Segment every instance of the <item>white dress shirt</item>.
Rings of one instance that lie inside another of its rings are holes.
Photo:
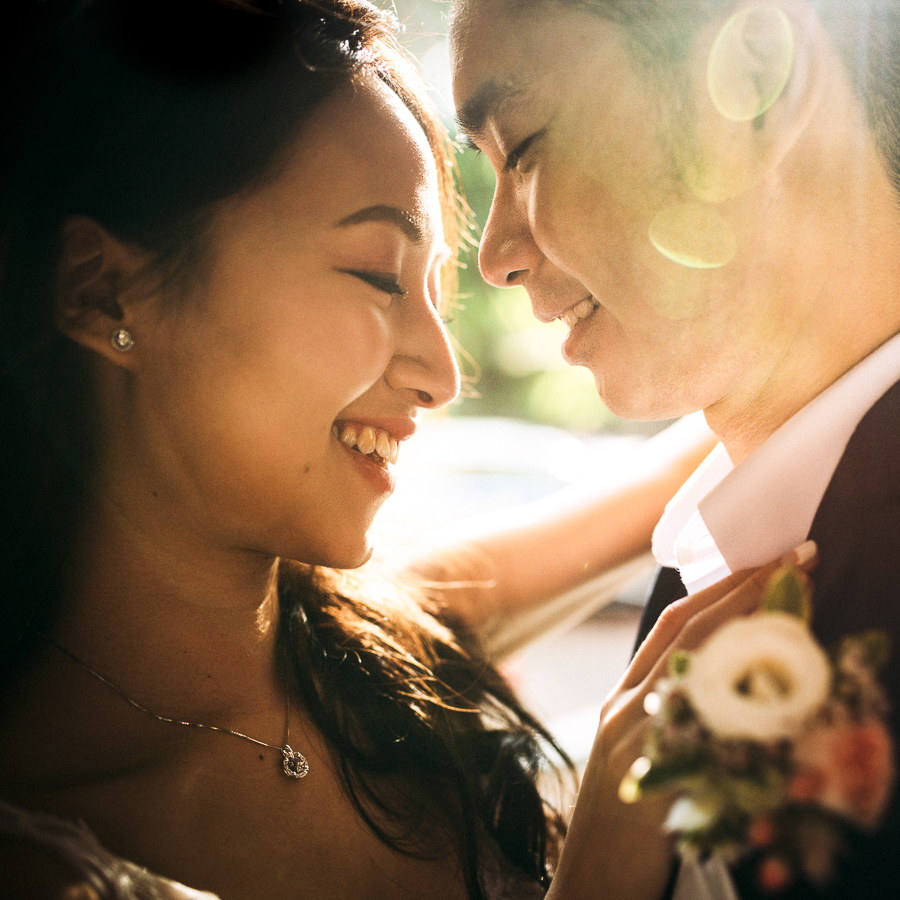
[[[718,445],[669,503],[653,535],[653,552],[660,565],[677,567],[690,594],[696,592],[736,570],[763,565],[789,551],[806,539],[817,509],[848,442],[860,420],[874,404],[900,377],[900,334],[887,341],[810,402],[734,468],[722,444]]]
[[[874,404],[900,377],[900,335],[895,335],[820,394],[735,467],[720,443],[669,503],[653,535],[653,552],[659,564],[677,568],[690,594],[703,589],[733,571],[762,565],[782,556],[807,538],[815,513],[856,426]],[[715,858],[703,864],[690,859],[681,866],[673,900],[738,900],[725,865]]]

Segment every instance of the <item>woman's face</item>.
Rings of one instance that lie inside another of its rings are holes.
[[[435,163],[423,132],[396,95],[371,79],[333,94],[305,126],[281,170],[261,186],[220,204],[209,235],[209,260],[186,297],[156,297],[135,304],[136,373],[128,454],[142,490],[172,523],[218,545],[336,566],[357,566],[370,555],[367,532],[377,510],[393,488],[392,461],[399,442],[412,436],[420,409],[447,405],[458,392],[458,372],[438,310],[439,270],[446,257]]]
[[[751,396],[762,387],[784,344],[785,311],[778,287],[760,266],[760,234],[777,241],[777,231],[758,228],[759,192],[714,205],[721,218],[711,237],[732,240],[737,250],[727,264],[708,267],[684,264],[660,252],[650,237],[663,212],[697,209],[681,177],[686,158],[703,167],[702,148],[690,146],[691,125],[674,103],[692,88],[687,68],[665,87],[636,61],[621,27],[575,4],[535,3],[522,7],[509,0],[459,0],[452,30],[454,96],[462,127],[491,163],[497,178],[491,212],[481,241],[480,264],[484,277],[495,286],[524,285],[530,296],[536,317],[545,321],[581,315],[562,348],[566,361],[591,368],[601,397],[616,414],[632,419],[661,419],[708,407],[739,391]]]

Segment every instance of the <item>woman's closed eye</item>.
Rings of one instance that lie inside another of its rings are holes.
[[[476,144],[470,136],[463,132],[458,135],[456,141],[461,151],[472,151],[477,154],[481,155],[483,152],[481,148]]]
[[[533,133],[521,141],[512,150],[507,156],[504,165],[504,172],[509,172],[517,168],[523,157],[536,141],[545,134],[546,128]]]
[[[407,291],[400,284],[397,276],[389,273],[376,272],[364,270],[341,269],[340,271],[353,276],[382,292],[392,297],[406,297]]]

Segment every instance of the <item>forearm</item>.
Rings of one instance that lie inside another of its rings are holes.
[[[557,871],[546,900],[660,900],[672,871],[673,857],[672,844],[662,828],[669,800],[645,800],[637,805],[627,805],[618,800],[618,785],[629,758],[640,753],[640,740],[636,737],[629,751],[620,750],[616,756],[622,759],[608,759],[601,744],[603,735],[599,735],[588,763]]]
[[[523,613],[649,550],[651,532],[671,496],[710,450],[713,441],[697,420],[680,424],[641,445],[629,460],[616,463],[615,469],[597,475],[534,503],[498,513],[475,522],[466,522],[441,536],[432,553],[416,562],[413,570],[440,589],[441,598],[477,630],[489,629],[492,624]]]

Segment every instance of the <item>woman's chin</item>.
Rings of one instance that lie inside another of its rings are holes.
[[[346,559],[343,562],[339,561],[328,564],[330,568],[343,569],[355,569],[360,567],[369,561],[373,554],[374,546],[369,542],[367,542],[365,549],[360,553]]]
[[[374,549],[370,534],[366,534],[359,542],[351,545],[345,544],[333,547],[323,547],[314,553],[303,553],[293,557],[296,561],[312,565],[336,569],[356,569],[364,565],[372,556]]]

